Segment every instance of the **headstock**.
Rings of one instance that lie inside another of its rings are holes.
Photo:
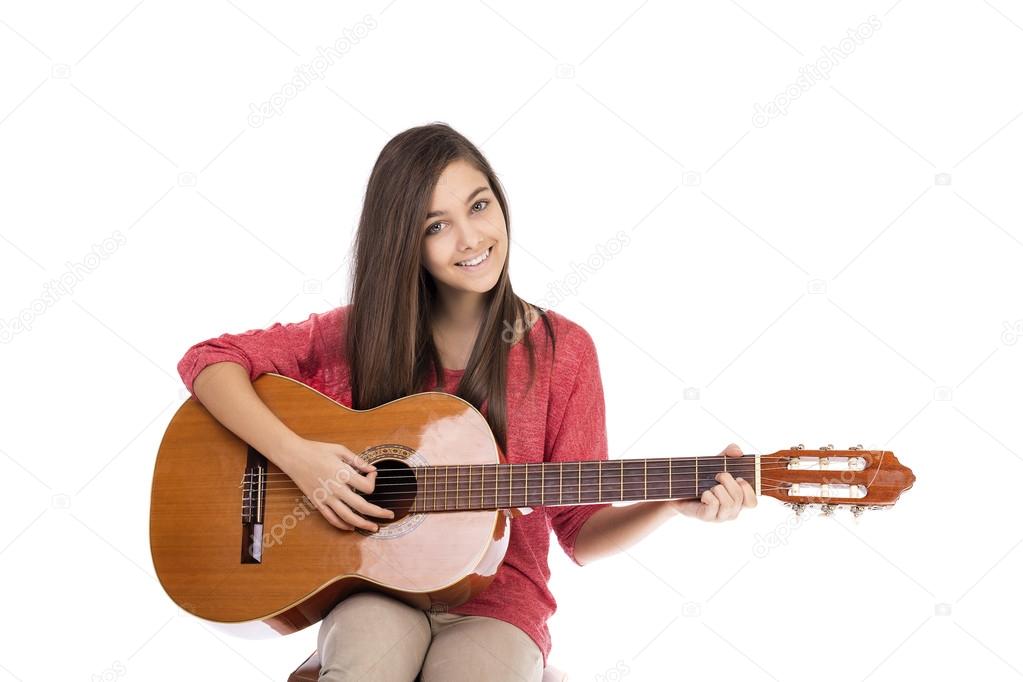
[[[891,451],[875,450],[863,450],[861,445],[852,446],[846,450],[835,450],[831,444],[810,451],[800,444],[788,449],[760,457],[760,470],[761,494],[773,497],[792,507],[798,516],[807,506],[819,505],[823,515],[830,515],[835,508],[848,507],[857,518],[866,509],[889,509],[904,491],[912,487],[915,477],[911,470],[900,463]]]

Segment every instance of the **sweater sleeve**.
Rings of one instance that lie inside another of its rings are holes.
[[[584,460],[608,460],[608,450],[604,396],[595,346],[589,334],[580,328],[582,337],[578,347],[569,350],[580,355],[570,389],[566,391],[567,397],[554,402],[554,409],[560,409],[563,403],[563,412],[550,447],[548,461],[555,462],[566,462]],[[574,552],[576,536],[586,521],[596,512],[611,505],[606,503],[588,505],[545,507],[550,524],[567,556],[580,566]]]
[[[188,349],[177,365],[178,372],[190,393],[194,396],[193,384],[199,373],[209,365],[229,360],[246,368],[252,381],[262,374],[272,372],[307,383],[317,371],[326,351],[328,340],[334,337],[338,322],[339,308],[325,313],[314,313],[302,322],[281,324],[275,323],[266,329],[254,329],[238,334],[227,333],[195,344]]]

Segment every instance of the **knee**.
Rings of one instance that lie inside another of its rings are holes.
[[[430,625],[424,613],[388,596],[373,592],[362,592],[350,596],[334,607],[321,623],[318,635],[318,644],[321,660],[321,681],[340,682],[344,680],[391,680],[406,676],[411,679],[421,664],[430,640]]]

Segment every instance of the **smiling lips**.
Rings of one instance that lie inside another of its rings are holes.
[[[488,260],[492,250],[493,246],[486,249],[483,253],[473,258],[457,262],[455,266],[471,269],[479,266]]]

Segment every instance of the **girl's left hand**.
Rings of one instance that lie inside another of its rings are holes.
[[[723,472],[715,477],[719,484],[704,492],[699,500],[671,500],[666,503],[680,514],[706,521],[717,522],[735,519],[743,507],[755,507],[757,503],[755,492],[750,484],[742,478],[736,479],[729,473]],[[743,454],[738,445],[732,443],[719,454],[728,456],[739,457]]]

